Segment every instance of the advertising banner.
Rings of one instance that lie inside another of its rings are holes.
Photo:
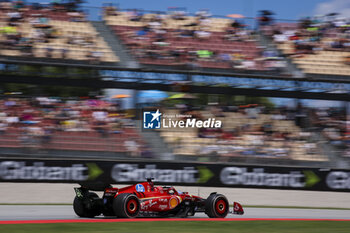
[[[350,170],[341,170],[293,167],[253,166],[223,164],[197,163],[155,162],[125,161],[104,161],[62,160],[28,159],[0,159],[0,182],[32,182],[63,183],[97,184],[129,184],[144,181],[148,178],[152,177],[157,184],[171,185],[192,186],[228,187],[251,188],[288,189],[297,190],[334,191],[339,191],[350,192]]]

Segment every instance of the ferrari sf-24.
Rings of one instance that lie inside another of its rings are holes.
[[[82,185],[81,187],[75,188],[76,196],[74,200],[73,207],[76,214],[81,217],[95,217],[102,214],[105,216],[115,216],[119,218],[152,217],[182,217],[193,216],[198,212],[204,212],[209,218],[225,218],[229,213],[234,214],[243,215],[244,211],[241,205],[237,202],[233,203],[232,212],[228,201],[224,195],[214,192],[209,195],[206,199],[198,196],[188,194],[187,192],[180,192],[173,187],[165,186],[155,186],[151,178],[146,181],[121,188],[115,188],[110,185],[104,189],[104,194],[101,198],[89,188]]]

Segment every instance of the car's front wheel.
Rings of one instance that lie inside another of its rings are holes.
[[[205,204],[205,213],[211,218],[225,218],[227,215],[229,211],[229,204],[227,199],[224,195],[220,194],[212,194],[206,199]]]

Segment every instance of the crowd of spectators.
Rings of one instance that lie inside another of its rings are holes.
[[[320,50],[331,51],[350,51],[350,18],[341,17],[335,14],[320,17],[309,17],[300,19],[298,23],[270,23],[267,25],[261,26],[261,30],[267,35],[273,38],[274,42],[279,43],[292,42],[294,46],[294,51],[292,55],[297,56],[305,54],[312,54]]]
[[[80,144],[88,143],[89,140],[111,143],[111,145],[104,144],[107,149],[112,146],[118,146],[117,144],[133,156],[139,156],[145,146],[140,138],[134,129],[135,125],[131,118],[132,116],[122,112],[119,108],[118,102],[112,100],[108,101],[94,98],[90,99],[64,100],[54,98],[38,97],[34,99],[27,99],[11,98],[0,100],[0,142],[4,139],[8,139],[10,135],[15,136],[15,140],[19,140],[22,146],[28,146],[41,148],[45,148],[55,141],[71,139],[78,137]],[[8,146],[1,143],[4,147]],[[64,142],[61,147],[64,148]],[[81,150],[85,150],[82,146]]]
[[[207,106],[203,109],[195,108],[188,105],[179,105],[176,111],[183,116],[190,116],[199,120],[206,120],[211,117],[222,121],[222,128],[200,128],[195,130],[191,129],[166,129],[165,141],[171,140],[170,147],[174,149],[174,154],[186,154],[193,153],[197,158],[206,157],[215,158],[215,160],[228,161],[233,158],[250,158],[259,157],[322,161],[327,159],[322,150],[320,143],[325,142],[343,153],[349,147],[349,143],[346,127],[345,113],[336,108],[322,109],[307,108],[299,106],[296,110],[284,107],[270,108],[255,104],[237,106]],[[105,142],[103,150],[108,150],[107,144],[115,144],[121,147],[120,152],[127,153],[133,157],[153,158],[152,153],[137,133],[136,126],[130,115],[119,110],[118,102],[112,100],[92,99],[64,100],[56,98],[37,97],[33,99],[15,98],[8,98],[0,101],[0,147],[7,147],[8,140],[14,140],[20,143],[20,147],[64,149],[67,142],[76,140],[84,146],[75,149],[82,150],[87,150],[88,141]],[[58,142],[62,143],[56,148],[49,146]],[[173,109],[166,108],[161,111],[165,114]]]
[[[349,148],[349,123],[347,119],[347,115],[344,109],[334,108],[322,108],[320,109],[313,109],[311,116],[312,121],[312,125],[319,131],[320,131],[329,144],[333,146],[334,149],[343,155],[350,156],[343,153],[345,149]]]
[[[77,7],[73,4],[54,2],[50,4],[41,4],[37,3],[31,4],[27,4],[21,1],[0,2],[0,56],[2,50],[19,51],[21,56],[35,56],[40,48],[36,45],[40,45],[41,57],[56,58],[66,59],[69,53],[74,53],[76,49],[85,49],[86,53],[82,55],[88,60],[95,61],[100,61],[103,54],[97,46],[97,38],[95,34],[91,32],[69,30],[67,27],[65,31],[55,25],[51,24],[51,20],[55,20],[71,22],[86,22],[86,18],[84,13],[77,10]]]
[[[180,154],[196,156],[199,159],[198,155],[207,156],[214,160],[229,161],[233,158],[278,158],[304,160],[326,161],[329,159],[323,153],[320,143],[319,133],[322,132],[322,128],[316,131],[308,117],[311,112],[311,109],[300,107],[296,110],[283,107],[271,109],[255,104],[238,106],[225,106],[221,107],[209,106],[201,110],[181,110],[180,113],[204,120],[210,117],[221,120],[223,124],[222,128],[213,129],[199,128],[195,135],[192,130],[180,130],[178,134],[174,129],[174,134],[164,133],[165,137],[178,137],[178,139],[172,141],[176,149]],[[329,125],[322,125],[327,132]],[[193,140],[189,139],[193,136]]]
[[[269,52],[266,48],[259,46],[256,42],[256,36],[255,31],[250,28],[238,19],[226,19],[226,21],[216,22],[217,18],[213,18],[209,11],[203,10],[196,12],[194,16],[189,16],[185,11],[172,11],[167,14],[162,13],[156,14],[145,14],[141,11],[118,12],[115,8],[105,8],[105,17],[127,15],[126,20],[141,22],[143,27],[125,27],[116,25],[110,25],[113,30],[121,37],[132,53],[142,62],[158,63],[164,65],[186,65],[192,68],[208,67],[209,68],[222,68],[250,70],[279,70],[285,67],[278,54],[272,58],[264,56],[265,51]],[[178,21],[174,27],[168,27],[170,20],[174,21]],[[212,30],[217,25],[223,30]]]
[[[267,70],[282,71],[286,65],[278,54],[274,56],[264,56],[269,49],[259,46],[256,42],[256,31],[244,24],[244,19],[229,19],[220,25],[220,30],[212,30],[216,25],[216,20],[208,10],[201,10],[191,16],[184,10],[177,9],[164,13],[145,14],[142,10],[120,11],[115,7],[109,6],[104,8],[104,16],[119,16],[127,13],[127,20],[131,22],[142,22],[143,27],[135,27],[125,30],[115,29],[134,54],[142,62],[150,62],[169,65],[183,64],[195,68],[203,67],[214,68],[224,68],[250,70]],[[39,48],[46,50],[42,56],[47,57],[66,58],[70,51],[70,45],[86,50],[84,55],[86,59],[93,61],[100,61],[104,54],[98,47],[96,35],[89,32],[74,31],[64,34],[60,28],[50,24],[50,20],[59,20],[73,22],[86,22],[85,14],[79,10],[74,1],[63,2],[55,1],[49,4],[42,4],[38,3],[28,4],[23,1],[1,1],[0,6],[0,50],[19,50],[21,56],[34,56],[37,44],[45,44]],[[340,17],[335,14],[322,17],[304,18],[298,23],[275,23],[270,11],[262,11],[258,21],[259,29],[272,38],[276,43],[293,42],[294,51],[292,55],[297,56],[313,53],[320,50],[339,51],[350,51],[349,19]],[[57,48],[51,44],[62,39],[67,46],[63,48]],[[168,28],[169,19],[181,22],[178,27]],[[344,63],[349,65],[349,57],[345,57]],[[230,46],[236,43],[236,47]]]

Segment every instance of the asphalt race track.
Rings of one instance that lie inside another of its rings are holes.
[[[350,210],[315,209],[305,209],[283,208],[244,208],[245,212],[244,216],[232,215],[228,215],[228,218],[241,219],[253,219],[257,220],[262,219],[338,219],[350,219]],[[15,220],[75,220],[82,219],[76,216],[71,205],[0,205],[0,221]],[[193,217],[188,218],[209,218],[203,213],[198,213]],[[102,215],[95,219],[106,219]]]

